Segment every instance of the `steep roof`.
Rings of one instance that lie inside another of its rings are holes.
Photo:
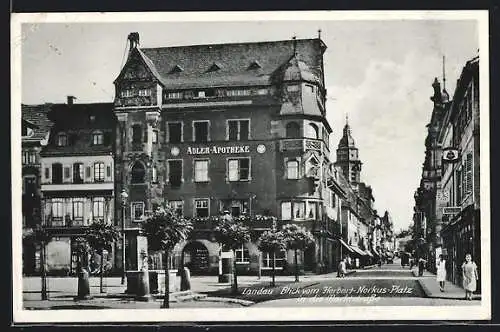
[[[294,42],[297,55],[301,62],[300,66],[307,69],[307,77],[313,75],[321,82],[322,73],[321,56],[325,47],[320,39],[303,39],[294,41],[292,40],[265,42],[199,45],[155,48],[141,48],[139,53],[151,61],[144,60],[149,68],[162,83],[168,89],[175,89],[230,85],[234,86],[259,85],[267,85],[271,83],[273,73],[289,61],[294,54]],[[177,67],[183,70],[172,70]]]
[[[53,123],[47,116],[49,109],[50,105],[46,104],[36,105],[28,105],[22,104],[21,106],[22,118],[23,120],[35,125],[33,128],[33,135],[27,139],[33,141],[37,141],[45,139],[51,128]]]

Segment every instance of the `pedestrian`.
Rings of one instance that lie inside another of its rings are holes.
[[[425,260],[423,258],[419,258],[418,263],[418,274],[419,276],[423,276],[423,273],[425,264]]]
[[[472,260],[471,254],[467,253],[465,257],[465,261],[462,265],[463,286],[465,290],[465,300],[472,300],[472,295],[476,288],[478,278],[477,265]]]
[[[442,292],[444,292],[445,283],[446,277],[446,259],[445,261],[443,254],[439,255],[439,259],[436,264],[436,268],[437,272],[436,278],[439,284],[441,293]]]
[[[338,271],[338,277],[340,278],[344,278],[346,273],[346,259],[344,258],[339,262]]]

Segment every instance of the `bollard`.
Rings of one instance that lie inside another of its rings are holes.
[[[181,272],[181,286],[180,290],[183,291],[192,289],[191,288],[190,275],[190,271],[188,267],[184,267],[182,271]]]
[[[78,274],[78,293],[76,297],[74,299],[75,301],[80,300],[86,300],[91,299],[90,293],[89,278],[89,274],[86,269],[81,268]]]
[[[149,282],[149,275],[148,270],[144,269],[139,272],[137,280],[137,289],[136,300],[141,301],[147,302],[153,299],[150,293]]]

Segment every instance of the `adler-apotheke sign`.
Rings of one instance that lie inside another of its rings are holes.
[[[229,154],[246,153],[250,153],[250,146],[246,145],[244,146],[218,146],[196,147],[187,147],[187,154],[193,155],[212,154]]]
[[[230,146],[214,145],[212,146],[197,146],[195,147],[189,146],[184,150],[186,154],[191,155],[198,155],[221,154],[244,154],[252,152],[253,150],[250,145],[240,145]],[[256,153],[262,154],[266,152],[266,146],[263,144],[259,144],[255,149]],[[176,156],[180,154],[181,150],[179,147],[173,146],[170,151],[171,155]]]

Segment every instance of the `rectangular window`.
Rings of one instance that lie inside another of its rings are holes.
[[[52,199],[52,216],[53,220],[63,220],[64,213],[63,208],[63,199],[55,198],[56,199]]]
[[[307,205],[307,214],[306,214],[308,219],[316,219],[316,203],[314,202],[308,202]]]
[[[243,244],[242,246],[236,249],[235,252],[235,259],[236,263],[243,264],[250,263],[250,256],[248,248],[246,248]]]
[[[305,202],[294,202],[293,205],[293,218],[296,219],[304,219],[305,217]]]
[[[95,145],[102,145],[104,142],[104,134],[100,132],[97,132],[92,134],[92,144]]]
[[[157,130],[153,130],[152,135],[152,143],[155,144],[158,142],[158,132]]]
[[[70,167],[64,167],[64,178],[66,179],[70,178]]]
[[[80,221],[83,220],[83,208],[84,204],[83,199],[78,199],[74,198],[72,203],[73,219],[76,220]]]
[[[249,212],[249,205],[248,200],[221,200],[220,203],[220,212],[228,211],[233,217],[237,217],[242,215],[243,214],[248,214]]]
[[[62,175],[63,170],[62,169],[62,165],[58,163],[54,164],[52,164],[52,183],[55,184],[61,184],[62,182]]]
[[[142,220],[144,213],[144,203],[142,202],[134,202],[132,203],[131,204],[131,215],[133,219],[133,221],[138,222],[139,222]]]
[[[209,215],[209,200],[207,199],[196,199],[195,202],[195,217],[208,217]]]
[[[173,187],[177,188],[181,186],[182,180],[182,160],[169,160],[168,163],[168,181],[172,187]]]
[[[248,120],[228,120],[227,123],[227,139],[231,141],[235,141],[248,140],[249,138],[249,125],[250,121]]]
[[[24,192],[28,194],[33,194],[33,196],[36,192],[36,178],[33,176],[27,176],[25,177],[24,178],[23,184],[24,186]]]
[[[299,162],[296,160],[289,160],[286,165],[287,179],[298,179],[299,177]]]
[[[137,124],[136,124],[132,126],[132,138],[133,144],[138,144],[142,143],[142,129],[141,125]]]
[[[124,89],[126,90],[122,90],[120,95],[122,96],[120,97],[132,97],[133,95],[133,91],[129,89]]]
[[[227,171],[228,179],[230,181],[248,181],[250,178],[250,158],[240,158],[238,159],[228,159]]]
[[[96,220],[104,219],[104,197],[94,197],[92,201],[93,206],[92,211],[93,215],[93,219]]]
[[[76,163],[74,164],[73,165],[73,183],[83,183],[84,181],[84,167],[82,163]]]
[[[177,144],[182,142],[182,123],[180,122],[170,122],[172,123],[167,123],[167,138],[168,142]]]
[[[333,208],[337,207],[336,206],[336,196],[334,192],[332,190],[331,192],[330,207]]]
[[[194,133],[193,137],[193,141],[197,143],[203,143],[208,142],[209,138],[209,121],[193,121],[193,129]]]
[[[275,253],[274,264],[275,268],[280,269],[282,269],[285,263],[286,259],[286,253],[285,249]],[[265,268],[272,268],[273,260],[272,253],[269,253],[266,252],[262,253],[262,263],[263,263],[262,267]]]
[[[208,171],[209,161],[207,160],[194,160],[195,183],[196,182],[208,182],[209,180],[208,175]]]
[[[281,216],[282,220],[291,220],[292,218],[292,206],[291,202],[282,202],[281,205]]]
[[[168,204],[171,209],[173,209],[178,216],[182,216],[183,214],[183,201],[181,200],[178,200],[174,201],[169,201]]]
[[[139,92],[139,96],[150,96],[151,94],[151,89],[140,89]]]
[[[104,180],[104,163],[102,162],[96,162],[98,163],[94,163],[94,181],[97,182],[103,182]]]
[[[465,183],[464,188],[465,186],[465,191],[467,194],[472,193],[473,187],[473,159],[472,153],[468,153],[466,157],[465,166]]]
[[[183,96],[182,92],[169,92],[167,95],[167,99],[182,99]]]

